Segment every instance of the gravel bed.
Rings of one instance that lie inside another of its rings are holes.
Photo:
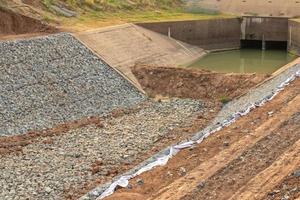
[[[49,36],[26,40],[2,42],[0,44],[0,135],[20,134],[33,130],[38,130],[50,127],[56,124],[89,116],[96,115],[102,115],[109,112],[113,109],[119,107],[129,107],[144,100],[146,98],[140,93],[127,81],[96,56],[70,34],[63,33]]]
[[[138,110],[125,115],[114,118],[106,118],[103,122],[104,128],[90,126],[72,130],[67,133],[51,137],[45,137],[39,138],[39,141],[24,147],[22,154],[13,154],[0,157],[0,199],[63,199],[64,192],[71,188],[80,188],[82,184],[108,175],[112,169],[125,164],[129,164],[138,157],[139,153],[144,153],[150,150],[162,139],[169,136],[170,131],[177,127],[189,127],[193,122],[197,115],[208,113],[201,102],[190,100],[174,99],[168,102],[153,102],[147,101],[146,104],[141,104]],[[101,170],[95,174],[92,174],[91,165],[97,161],[102,162]]]

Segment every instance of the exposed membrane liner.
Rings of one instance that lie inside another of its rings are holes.
[[[115,181],[101,186],[92,191],[79,199],[83,200],[90,199],[95,199],[99,200],[104,198],[113,194],[117,187],[127,187],[129,183],[129,180],[135,177],[156,167],[166,165],[168,161],[180,151],[184,149],[189,148],[195,145],[202,143],[202,141],[211,135],[230,125],[239,119],[240,117],[245,116],[249,113],[254,109],[260,107],[264,105],[271,100],[288,86],[292,82],[296,79],[300,77],[300,70],[297,70],[290,75],[286,80],[277,85],[273,91],[269,94],[263,97],[259,100],[253,103],[249,104],[242,110],[231,115],[223,121],[215,124],[197,133],[190,141],[186,141],[179,144],[169,147],[164,150],[135,168],[125,174],[115,178]],[[300,64],[296,64],[290,68],[300,68]]]

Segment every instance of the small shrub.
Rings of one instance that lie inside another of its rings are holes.
[[[220,101],[222,104],[226,104],[231,101],[231,98],[226,96],[222,96],[220,97]]]

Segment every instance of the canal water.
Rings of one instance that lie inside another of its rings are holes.
[[[284,50],[265,50],[265,51],[257,49],[239,49],[241,50],[223,51],[224,52],[211,53],[201,58],[194,63],[187,67],[194,68],[207,69],[212,71],[228,73],[249,73],[268,74],[272,73],[281,67],[298,57],[291,54]]]

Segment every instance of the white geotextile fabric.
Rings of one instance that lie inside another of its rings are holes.
[[[127,187],[129,183],[129,180],[137,176],[158,166],[162,166],[166,165],[168,161],[182,149],[189,148],[196,144],[200,144],[203,140],[212,134],[219,131],[224,127],[231,125],[233,123],[239,118],[248,114],[252,110],[258,107],[263,106],[266,102],[270,101],[281,91],[293,81],[298,77],[300,77],[300,70],[293,75],[292,75],[278,86],[272,94],[265,97],[261,100],[252,104],[245,109],[232,115],[229,119],[225,120],[216,128],[210,131],[205,132],[201,138],[196,141],[190,141],[177,145],[169,147],[169,154],[159,157],[154,161],[146,165],[133,174],[120,177],[119,179],[111,184],[97,199],[98,200],[102,199],[114,193],[115,189],[119,186],[120,187]]]

